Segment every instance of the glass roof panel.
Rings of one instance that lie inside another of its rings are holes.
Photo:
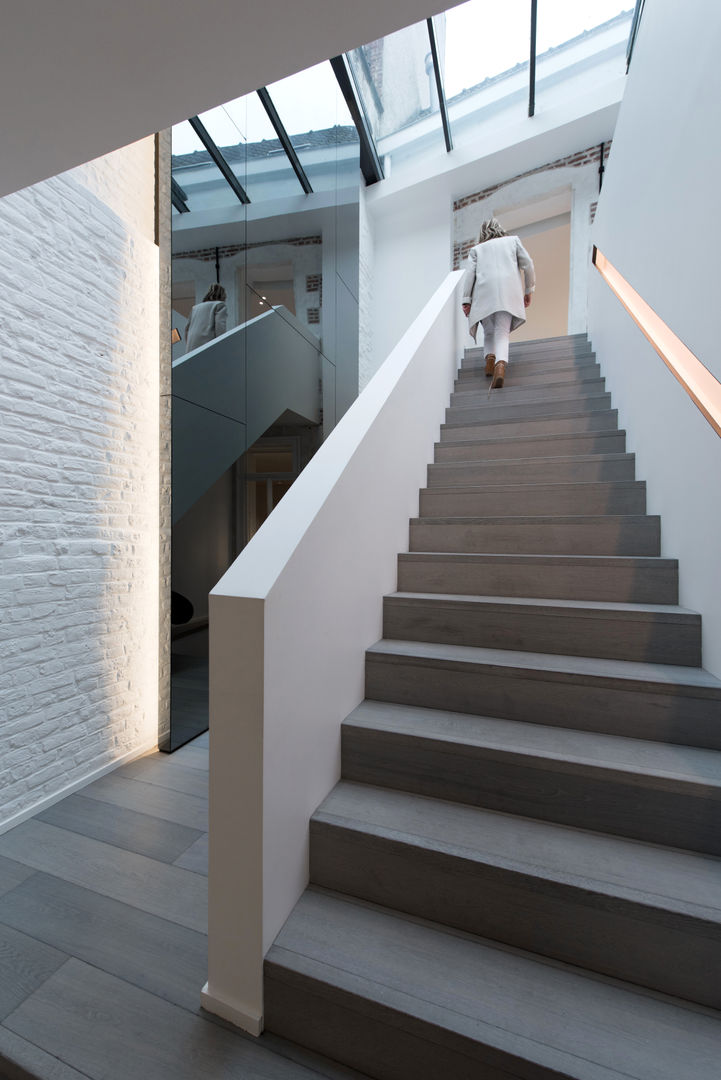
[[[403,133],[412,125],[415,129],[412,137],[416,143],[423,135],[437,146],[444,147],[427,24],[424,20],[347,54],[360,93],[379,154],[403,154],[407,140]],[[423,134],[417,127],[423,125]]]
[[[339,181],[339,171],[348,176],[350,182],[357,182],[359,143],[357,132],[329,62],[325,62],[269,85],[267,89],[301,163],[315,191],[335,188]]]
[[[633,3],[629,0],[625,4],[619,0],[575,0],[568,2],[561,0],[539,0],[538,5],[537,36],[537,55],[571,40],[584,32],[589,31],[625,12],[632,15]]]
[[[625,50],[633,12],[631,0],[575,0],[538,0],[537,38],[536,101],[539,108],[547,108],[562,102],[564,94],[572,92],[570,79],[583,78],[585,91],[597,84],[625,73]]]
[[[487,0],[469,0],[449,10],[434,22],[440,55],[444,57],[443,69],[446,95],[449,99],[499,74],[509,72],[518,65],[528,63],[530,48],[530,0],[503,0],[502,4],[489,4]]]
[[[188,207],[190,211],[212,210],[218,208],[233,208],[241,204],[187,120],[172,128],[172,175],[185,194]]]
[[[201,118],[225,155],[252,202],[273,198],[296,196],[302,189],[263,106],[256,93],[251,93],[203,114]]]

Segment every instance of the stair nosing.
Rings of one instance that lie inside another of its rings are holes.
[[[622,688],[646,689],[653,684],[654,693],[670,694],[682,686],[685,695],[721,699],[721,681],[702,668],[643,662],[516,650],[506,650],[413,641],[402,639],[381,639],[366,650],[366,655],[377,661],[389,663],[400,656],[407,664],[423,662],[430,667],[481,665],[488,670],[498,670],[518,678],[542,678],[548,681],[572,683],[591,680],[595,683]],[[696,678],[689,678],[691,673],[697,673]],[[595,670],[603,666],[610,670]]]
[[[548,523],[557,525],[570,524],[590,524],[602,522],[623,522],[630,525],[638,525],[645,524],[658,527],[660,520],[659,515],[643,514],[609,514],[567,515],[540,514],[536,515],[489,515],[429,516],[425,515],[410,518],[411,525],[421,524],[478,524],[485,525],[504,522],[536,524]]]
[[[579,420],[598,415],[608,416],[618,412],[614,407],[605,409],[598,409],[564,415],[558,414],[546,414],[530,417],[505,417],[501,416],[491,420],[486,419],[472,420],[459,420],[454,423],[446,420],[440,425],[441,430],[473,426],[479,426],[486,429],[502,425],[516,423],[531,423],[564,420]],[[572,432],[544,433],[549,437],[559,437],[563,435],[582,435],[615,434],[619,433],[615,427],[599,429],[584,429]],[[526,438],[539,438],[544,436],[531,434]]]
[[[719,751],[697,747],[684,747],[686,758],[697,763],[684,772],[678,766],[679,746],[659,742],[578,729],[563,728],[495,717],[374,701],[366,699],[343,721],[342,728],[373,732],[431,742],[447,749],[441,752],[457,752],[458,748],[498,760],[519,760],[551,763],[555,771],[591,776],[601,774],[626,781],[632,777],[636,785],[667,791],[701,793],[721,798],[721,775],[700,774],[700,762],[710,763],[719,768]],[[439,721],[444,717],[458,719],[461,733],[440,730]],[[674,767],[648,763],[648,759],[666,752]],[[617,755],[625,749],[635,750],[641,757],[635,761]],[[565,738],[566,746],[559,750],[545,745],[562,742]],[[492,727],[482,733],[477,730],[477,722]],[[426,730],[418,726],[425,721],[432,725]]]
[[[525,610],[533,612],[545,608],[549,617],[579,617],[583,615],[603,617],[623,616],[632,621],[636,615],[639,622],[646,622],[648,617],[660,615],[666,623],[699,624],[702,616],[697,612],[678,605],[655,605],[642,602],[638,603],[489,595],[480,594],[423,593],[397,590],[384,596],[384,600],[398,603],[420,601],[440,607],[444,604],[450,607],[465,605],[469,607],[482,606],[489,609],[509,607],[521,611]]]
[[[484,842],[482,822],[506,821],[539,836],[557,837],[561,844],[565,836],[578,837],[585,845],[632,854],[641,848],[648,853],[647,858],[716,868],[721,883],[721,858],[593,830],[455,802],[430,796],[341,779],[312,816],[311,821],[326,822],[365,831],[446,854],[577,889],[595,890],[606,896],[618,896],[644,906],[714,923],[721,927],[721,885],[717,906],[695,902],[690,896],[674,895],[660,889],[644,890],[642,883],[630,884],[603,875],[600,870],[606,863],[596,862],[599,873],[562,866],[558,858],[551,867],[547,855],[535,860],[530,854],[505,853],[510,849],[496,841]],[[426,809],[428,816],[445,813],[470,823],[477,822],[478,842],[457,839],[452,831],[430,836],[428,828],[398,827],[372,820],[373,815],[348,814],[332,807],[339,800],[338,793],[350,788],[367,798],[407,804],[417,809],[416,823]],[[684,881],[683,872],[676,879]]]
[[[678,569],[678,559],[663,556],[593,555],[551,553],[543,554],[462,552],[415,551],[398,553],[398,559],[418,562],[429,559],[436,562],[446,559],[458,562],[466,561],[493,560],[503,561],[519,560],[533,566],[534,561],[541,563],[549,561],[557,561],[561,564],[586,566],[589,560],[613,567],[628,565],[632,566],[639,562],[647,564],[649,569],[659,567],[663,564],[667,569]]]
[[[636,457],[633,453],[625,451],[610,451],[594,453],[562,454],[543,456],[536,455],[528,458],[486,458],[481,461],[460,459],[447,462],[428,462],[428,467],[439,468],[443,470],[465,465],[483,469],[490,466],[495,462],[503,463],[503,467],[541,463],[545,466],[556,463],[595,464],[599,462],[609,462],[620,461],[626,463]],[[449,445],[457,446],[478,445],[474,442],[465,443],[439,444],[444,446]]]
[[[715,1046],[720,1030],[718,1015],[712,1010],[477,936],[354,898],[309,887],[265,958],[272,977],[281,981],[310,980],[323,992],[349,999],[362,1015],[381,1017],[390,1028],[417,1034],[440,1050],[462,1052],[481,1068],[491,1055],[492,1069],[532,1069],[584,1080],[628,1080],[631,1074],[615,1061],[620,1035],[637,1047],[641,1027],[645,1030],[644,1046],[658,1030],[672,1030],[674,1042],[682,1030],[685,1037],[684,1060],[689,1061],[689,1048],[703,1054],[707,1066],[710,1046]],[[334,924],[335,936],[355,941],[359,930],[349,931],[353,908],[366,912],[358,920],[364,938],[374,940],[382,933],[380,948],[394,965],[391,979],[364,954],[364,964],[349,963],[336,953],[331,961],[323,949],[303,943],[304,927],[333,926],[332,902],[348,913]],[[468,987],[486,985],[479,977],[483,970],[496,992],[474,1000],[469,990],[463,997],[424,993],[411,964],[399,966],[400,956],[415,957],[422,943],[437,959],[426,963],[427,987],[432,977],[444,979],[446,970]],[[614,1040],[598,1033],[593,1051],[583,1036],[587,1029],[598,1031],[597,1017],[611,1000],[618,1033]],[[546,1012],[557,1021],[559,1006],[565,1019],[562,1028],[547,1023]],[[611,1047],[599,1061],[597,1046]],[[301,940],[295,939],[297,921],[300,925]],[[652,1076],[645,1061],[644,1075]]]

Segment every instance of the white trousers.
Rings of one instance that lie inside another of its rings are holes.
[[[481,320],[484,333],[484,354],[495,353],[496,362],[502,361],[508,364],[509,340],[512,317],[510,313],[505,311],[498,311]]]

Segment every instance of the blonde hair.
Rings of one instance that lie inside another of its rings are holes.
[[[213,283],[209,288],[204,298],[203,302],[212,301],[226,301],[226,291],[224,287],[217,283]]]
[[[491,218],[482,223],[479,236],[479,244],[491,239],[503,237],[507,234],[500,224],[495,218]]]

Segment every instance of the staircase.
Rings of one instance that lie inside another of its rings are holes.
[[[488,397],[480,350],[467,350],[410,534],[410,553],[399,555],[398,592],[384,599],[384,639],[367,651],[366,699],[343,724],[342,780],[311,819],[310,884],[266,958],[266,1028],[380,1080],[536,1080],[568,1076],[580,1080],[718,1080],[721,1070],[721,942],[721,683],[701,668],[701,617],[677,605],[677,561],[660,557],[660,521],[645,513],[645,494],[587,339],[581,335],[514,345],[505,387]]]

